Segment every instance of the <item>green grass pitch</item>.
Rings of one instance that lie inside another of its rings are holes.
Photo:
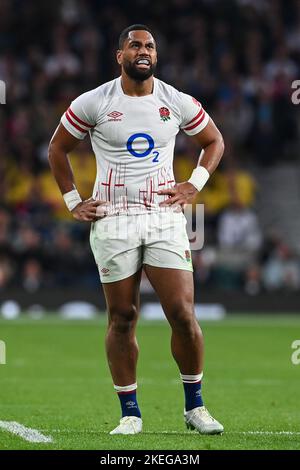
[[[110,436],[108,432],[118,424],[120,411],[118,399],[114,391],[105,358],[104,341],[106,322],[103,318],[91,321],[64,321],[54,315],[41,320],[31,320],[24,318],[12,321],[0,320],[0,339],[6,342],[7,365],[0,365],[0,421],[15,421],[53,438],[53,442],[49,444],[31,443],[0,428],[0,449],[86,449],[111,450],[116,449],[171,450],[230,449],[300,449],[300,365],[293,365],[291,358],[293,351],[291,344],[296,339],[300,339],[300,318],[288,316],[273,317],[261,316],[245,316],[231,317],[219,322],[203,322],[202,327],[205,335],[206,355],[203,385],[203,395],[206,406],[215,417],[223,423],[226,432],[220,436],[202,436],[195,432],[187,431],[183,421],[183,389],[179,379],[178,371],[170,352],[170,330],[166,322],[140,322],[138,329],[140,352],[138,371],[138,399],[143,416],[144,433],[133,436]]]

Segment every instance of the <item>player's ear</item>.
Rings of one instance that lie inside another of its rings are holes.
[[[120,50],[117,50],[116,54],[116,58],[119,65],[122,65],[122,57],[123,51],[119,49]]]

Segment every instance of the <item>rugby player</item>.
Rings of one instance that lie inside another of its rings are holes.
[[[154,76],[157,60],[157,44],[151,31],[146,25],[132,25],[121,32],[116,58],[121,70],[119,77],[77,97],[63,115],[49,145],[49,160],[52,171],[68,208],[76,220],[91,222],[91,246],[98,268],[107,304],[108,324],[106,339],[107,358],[115,389],[120,399],[122,418],[111,434],[135,434],[142,431],[142,419],[136,395],[137,383],[136,370],[138,355],[138,345],[135,333],[139,309],[139,287],[143,268],[158,296],[172,331],[171,344],[172,354],[178,366],[185,394],[184,420],[188,429],[195,429],[202,434],[218,434],[223,432],[223,426],[211,416],[203,403],[201,388],[203,372],[203,336],[194,312],[194,296],[193,273],[189,242],[186,231],[186,221],[182,209],[184,205],[192,202],[216,168],[223,154],[224,146],[222,135],[208,114],[196,99],[163,82]],[[97,172],[92,198],[83,202],[77,190],[68,155],[89,134],[97,164]],[[173,172],[173,163],[175,139],[180,129],[190,136],[202,151],[188,182],[175,183]]]

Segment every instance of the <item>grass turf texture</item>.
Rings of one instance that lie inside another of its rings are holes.
[[[143,416],[144,430],[143,434],[132,436],[110,436],[108,432],[117,425],[120,417],[119,401],[113,389],[104,353],[105,320],[83,321],[63,321],[54,316],[39,320],[28,320],[23,318],[13,321],[0,320],[0,339],[6,341],[7,353],[7,365],[0,365],[0,421],[15,421],[53,437],[53,444],[37,444],[31,443],[0,429],[0,449],[112,449],[175,450],[226,449],[300,449],[300,410],[299,405],[300,367],[291,363],[291,344],[296,339],[300,339],[300,317],[232,317],[220,322],[203,322],[202,327],[205,335],[206,351],[205,374],[203,382],[203,395],[206,406],[225,427],[225,433],[221,436],[202,436],[195,432],[187,431],[183,421],[183,388],[178,378],[178,371],[170,352],[170,330],[165,322],[141,322],[138,328],[140,351],[138,371],[138,397]],[[291,434],[280,434],[281,430]]]

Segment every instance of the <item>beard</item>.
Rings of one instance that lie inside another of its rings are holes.
[[[123,64],[124,71],[125,71],[128,76],[132,79],[136,81],[144,81],[151,77],[154,73],[156,68],[156,63],[154,64],[150,64],[149,68],[145,69],[139,69],[136,64],[129,61],[125,60]]]

